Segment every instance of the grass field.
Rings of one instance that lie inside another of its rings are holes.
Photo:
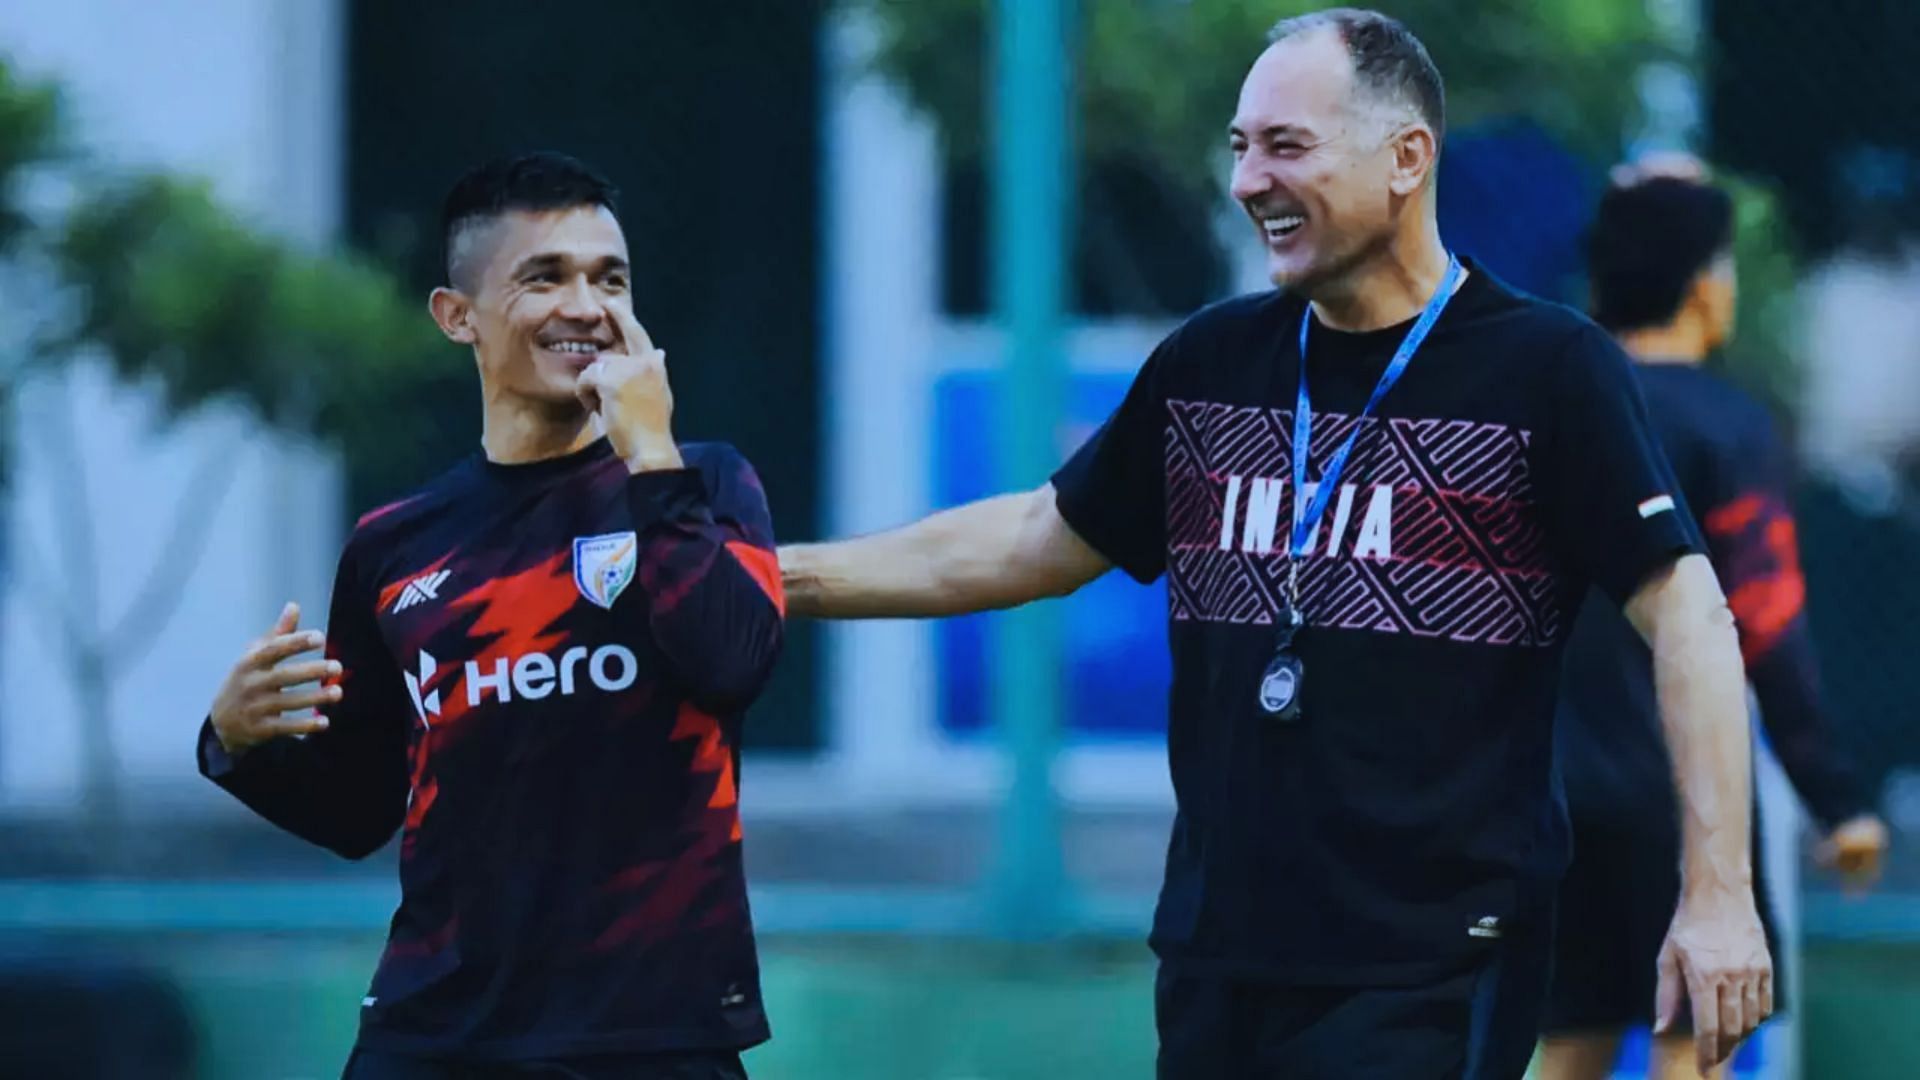
[[[765,987],[776,1040],[748,1056],[755,1080],[1127,1080],[1152,1076],[1151,959],[1139,944],[1094,941],[1054,946],[1016,946],[970,941],[773,935],[764,942]],[[380,942],[365,933],[175,934],[149,937],[133,948],[180,981],[198,1018],[206,1080],[289,1080],[337,1076],[356,1022],[357,1005]],[[1911,1080],[1920,1070],[1920,945],[1818,945],[1804,958],[1807,1080]]]

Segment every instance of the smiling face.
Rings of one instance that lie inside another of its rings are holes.
[[[435,291],[434,316],[451,339],[474,346],[483,383],[488,391],[549,405],[575,405],[578,376],[602,352],[622,345],[617,316],[632,311],[628,251],[622,231],[612,212],[602,206],[588,205],[549,211],[511,210],[463,229],[455,244],[455,287]]]
[[[1337,31],[1324,27],[1281,39],[1260,55],[1245,80],[1229,135],[1234,158],[1232,194],[1250,216],[1267,252],[1269,277],[1275,285],[1312,295],[1317,287],[1347,278],[1391,244],[1409,211],[1409,198],[1423,188],[1437,149],[1437,137],[1413,110],[1357,84],[1352,58]]]

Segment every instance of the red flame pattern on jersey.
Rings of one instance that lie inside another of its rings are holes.
[[[683,446],[686,468],[632,475],[603,442],[577,454],[524,466],[498,466],[476,457],[414,496],[368,516],[342,555],[327,634],[353,685],[322,736],[248,759],[214,778],[270,821],[350,858],[364,857],[401,833],[401,900],[361,1018],[363,1045],[391,1037],[421,1054],[458,1056],[481,1045],[537,1058],[695,1047],[739,1048],[765,1037],[743,868],[736,751],[746,711],[769,676],[784,635],[777,558],[765,497],[747,462],[729,447]],[[580,538],[631,532],[635,542],[603,554],[627,586],[613,595],[584,596],[573,561]],[[411,603],[408,587],[428,576],[433,591]]]

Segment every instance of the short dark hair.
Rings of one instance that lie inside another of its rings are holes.
[[[1437,143],[1445,140],[1445,92],[1442,77],[1423,43],[1401,22],[1380,12],[1340,6],[1281,20],[1268,34],[1269,44],[1309,31],[1330,28],[1338,34],[1351,60],[1357,86],[1378,97],[1400,100],[1415,110],[1434,133]]]
[[[459,242],[468,231],[514,210],[538,212],[597,205],[618,214],[618,191],[606,178],[578,160],[560,153],[544,151],[494,159],[467,172],[453,185],[443,203],[442,218],[443,263],[449,283],[461,288],[470,284]]]
[[[1733,246],[1736,216],[1730,195],[1709,183],[1674,177],[1657,177],[1610,188],[1602,197],[1586,241],[1593,319],[1610,332],[1624,332],[1665,325],[1678,314],[1696,277]]]

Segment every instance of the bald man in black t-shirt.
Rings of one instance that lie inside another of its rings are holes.
[[[960,507],[879,537],[781,550],[793,611],[835,617],[948,616],[1066,594],[1116,566],[1142,582],[1167,577],[1172,668],[1168,749],[1178,809],[1151,941],[1162,961],[1157,1000],[1160,1077],[1520,1077],[1529,1062],[1545,997],[1555,886],[1567,856],[1565,818],[1551,779],[1552,722],[1562,648],[1580,598],[1598,587],[1654,645],[1661,709],[1688,813],[1687,878],[1662,958],[1666,991],[1693,990],[1699,1061],[1722,1061],[1771,1009],[1771,967],[1748,882],[1748,745],[1739,652],[1725,600],[1651,430],[1624,355],[1581,314],[1519,294],[1441,245],[1431,183],[1445,125],[1441,80],[1420,42],[1389,17],[1342,8],[1283,22],[1245,80],[1232,126],[1233,190],[1264,246],[1276,291],[1227,301],[1192,316],[1158,346],[1107,423],[1041,488]]]

